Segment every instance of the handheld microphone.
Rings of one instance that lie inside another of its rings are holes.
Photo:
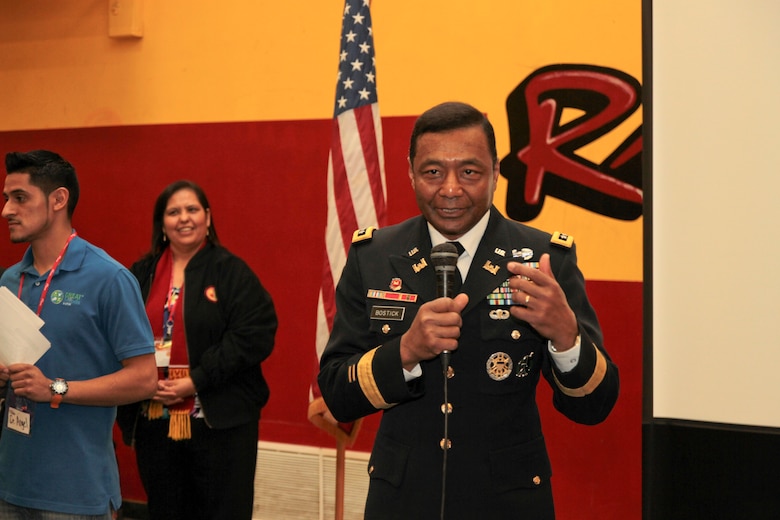
[[[437,293],[437,297],[447,297],[451,298],[455,296],[455,277],[458,276],[457,271],[457,263],[459,255],[457,248],[451,243],[446,242],[433,247],[431,251],[431,260],[434,266],[436,277]],[[443,367],[445,371],[449,365],[450,351],[444,350],[441,354],[441,359]]]
[[[437,297],[454,297],[456,289],[456,277],[460,275],[457,271],[457,262],[460,255],[457,248],[454,244],[445,242],[432,248],[430,257],[436,274]],[[449,448],[448,419],[449,415],[448,378],[448,372],[451,354],[450,350],[443,350],[440,355],[443,373],[443,389],[444,403],[443,407],[444,417],[444,437],[442,443],[443,454],[442,465],[442,484],[440,518],[444,519],[446,495],[447,455]]]
[[[445,242],[432,248],[430,257],[435,269],[437,284],[437,297],[455,297],[454,293],[455,279],[459,254],[455,245]]]

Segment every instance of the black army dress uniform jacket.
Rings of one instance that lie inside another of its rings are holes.
[[[449,419],[450,448],[447,455],[446,519],[546,519],[554,517],[550,483],[551,471],[535,399],[537,384],[542,374],[554,390],[554,408],[578,423],[594,424],[606,419],[618,396],[618,372],[602,346],[602,334],[594,311],[587,298],[582,275],[576,264],[576,251],[571,241],[557,241],[551,235],[507,219],[491,207],[489,222],[461,290],[469,295],[469,303],[462,313],[463,324],[458,349],[452,353],[448,393],[452,409]],[[400,337],[409,328],[421,304],[436,298],[435,272],[430,257],[431,242],[426,221],[420,216],[354,240],[336,293],[337,311],[330,340],[322,356],[318,383],[330,411],[339,421],[350,421],[384,409],[369,463],[370,485],[365,518],[439,519],[442,486],[443,374],[439,358],[421,363],[422,376],[406,383],[401,366]],[[511,261],[537,262],[543,253],[550,253],[552,270],[577,318],[581,340],[581,354],[576,369],[562,374],[549,358],[548,341],[527,324],[509,316],[509,305],[496,305],[492,295],[511,275],[505,266]]]

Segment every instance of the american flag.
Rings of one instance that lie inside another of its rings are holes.
[[[338,74],[327,179],[327,221],[324,243],[326,251],[323,268],[317,315],[316,348],[317,361],[309,411],[309,419],[320,427],[335,426],[339,429],[325,428],[335,435],[352,434],[354,425],[336,424],[324,406],[316,381],[320,357],[326,345],[332,326],[335,313],[335,288],[344,266],[354,230],[383,225],[386,217],[386,186],[382,140],[382,131],[377,99],[374,49],[369,0],[346,0],[343,14]]]

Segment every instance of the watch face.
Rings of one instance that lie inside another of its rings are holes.
[[[68,385],[66,381],[59,379],[58,380],[54,380],[51,386],[52,391],[56,394],[60,394],[61,395],[66,393],[68,389]]]

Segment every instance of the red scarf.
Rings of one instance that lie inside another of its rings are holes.
[[[146,305],[147,316],[155,336],[163,336],[165,332],[165,326],[163,312],[169,300],[172,290],[173,261],[170,248],[166,248],[158,261]],[[189,377],[189,364],[183,318],[184,287],[182,287],[176,301],[173,305],[173,312],[169,319],[173,321],[170,363],[167,369],[167,380]],[[168,407],[170,422],[168,436],[174,440],[182,440],[191,438],[190,415],[194,405],[194,395],[186,398],[180,403]],[[150,420],[162,417],[163,413],[162,403],[150,401],[147,415]],[[161,366],[158,370],[158,379],[166,380],[166,368]]]

